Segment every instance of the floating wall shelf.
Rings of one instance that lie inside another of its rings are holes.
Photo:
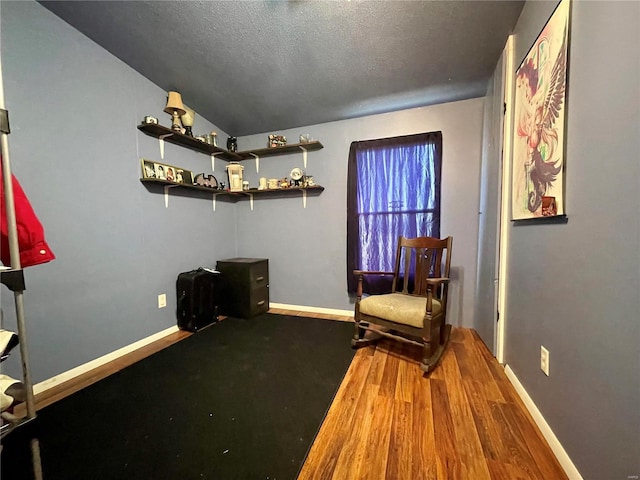
[[[279,189],[273,189],[259,190],[255,189],[239,192],[232,192],[224,190],[220,190],[202,186],[185,184],[177,184],[166,180],[150,178],[141,178],[140,181],[145,184],[152,184],[183,190],[195,190],[207,192],[214,195],[221,200],[228,201],[233,203],[243,199],[249,199],[253,196],[260,198],[275,198],[292,196],[306,191],[307,195],[319,195],[324,189],[324,187],[317,185],[309,187],[291,187]]]
[[[312,142],[305,143],[291,144],[283,146],[259,149],[254,149],[246,151],[236,152],[235,154],[242,160],[254,158],[256,155],[260,157],[294,153],[306,151],[312,151],[322,149],[323,147],[322,143],[318,141],[310,141]]]
[[[203,142],[193,137],[176,132],[166,127],[156,124],[141,124],[136,128],[148,135],[156,138],[160,138],[168,142],[200,152],[209,155],[214,154],[219,158],[229,161],[238,161],[242,158],[235,153],[223,149]]]
[[[306,169],[307,152],[322,149],[323,145],[318,140],[305,143],[292,144],[276,147],[249,150],[238,152],[230,152],[219,147],[207,144],[194,138],[174,131],[169,128],[156,124],[141,124],[136,128],[148,135],[184,147],[228,161],[238,161],[255,159],[257,172],[259,168],[259,157],[299,153],[303,153],[303,162]],[[165,207],[168,207],[169,191],[173,189],[184,190],[195,190],[212,194],[215,211],[215,203],[218,198],[222,201],[235,203],[239,200],[248,199],[253,210],[254,195],[258,198],[278,198],[295,196],[301,194],[303,201],[303,205],[306,209],[306,200],[308,195],[319,195],[325,188],[318,185],[307,187],[292,187],[280,189],[274,189],[260,190],[254,189],[238,192],[233,192],[215,189],[198,185],[182,184],[177,184],[166,180],[153,178],[141,178],[140,181],[148,186],[155,185],[163,187],[165,196]],[[161,146],[161,156],[163,151]]]
[[[156,124],[140,124],[137,128],[148,135],[157,138],[161,138],[168,142],[188,148],[206,154],[215,154],[216,158],[220,158],[227,161],[239,161],[261,157],[297,153],[295,152],[313,151],[322,149],[324,145],[319,141],[313,141],[306,143],[291,144],[278,147],[265,148],[236,152],[230,152],[222,148],[207,144],[194,138],[174,131],[169,128]]]

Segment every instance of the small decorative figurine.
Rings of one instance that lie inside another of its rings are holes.
[[[303,186],[304,182],[304,173],[301,168],[295,167],[297,168],[292,169],[290,173],[290,176],[292,180],[291,182],[291,186],[300,187],[298,186]]]
[[[227,142],[227,150],[231,152],[236,152],[237,150],[237,138],[235,137],[228,137]]]
[[[188,136],[193,137],[192,128],[194,123],[195,115],[195,111],[188,107],[184,106],[186,113],[181,116],[181,123],[185,130],[184,134]]]
[[[195,177],[194,182],[193,180],[194,185],[203,186],[218,189],[219,185],[217,179],[212,175],[208,175],[204,173],[200,173]]]
[[[277,147],[284,146],[288,143],[285,136],[271,134],[269,135],[268,136],[268,147],[271,148]]]

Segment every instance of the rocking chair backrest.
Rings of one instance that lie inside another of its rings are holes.
[[[449,277],[452,237],[441,239],[429,237],[408,238],[400,236],[398,240],[392,287],[392,291],[421,296],[426,296],[429,287],[426,281],[427,278]],[[443,305],[446,306],[447,288],[447,282],[438,289],[434,290],[434,296],[440,299]],[[410,292],[410,277],[413,277],[413,287]],[[414,272],[413,276],[409,272]]]

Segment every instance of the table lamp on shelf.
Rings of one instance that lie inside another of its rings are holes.
[[[172,115],[172,124],[171,129],[178,132],[182,133],[182,126],[180,120],[180,116],[184,115],[186,111],[182,102],[181,95],[180,93],[173,91],[169,91],[168,96],[167,103],[164,112]]]
[[[195,114],[194,110],[186,106],[183,106],[186,112],[180,117],[182,125],[185,129],[185,135],[193,137],[192,129],[194,122]]]

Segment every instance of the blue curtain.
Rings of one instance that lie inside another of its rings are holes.
[[[440,237],[440,182],[442,141],[441,132],[431,133],[352,143],[351,147],[348,178],[347,233],[348,284],[350,293],[355,293],[356,279],[352,272],[356,269],[375,271],[393,271],[397,241],[400,235],[411,238],[421,236]],[[379,289],[369,284],[369,294]]]

